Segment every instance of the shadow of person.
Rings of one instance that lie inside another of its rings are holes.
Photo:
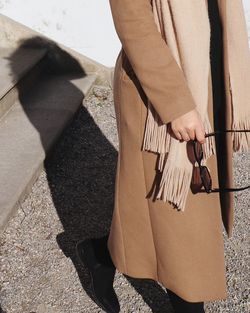
[[[51,135],[48,123],[44,124],[40,117],[43,107],[37,111],[30,107],[30,93],[25,86],[19,83],[18,88],[19,101],[27,117],[38,133],[40,141],[46,155],[44,167],[52,199],[64,231],[57,235],[57,242],[64,254],[72,260],[82,285],[87,294],[95,301],[90,288],[90,278],[86,269],[81,266],[75,252],[75,246],[77,241],[87,238],[100,238],[108,235],[113,212],[114,184],[117,159],[117,151],[104,135],[84,106],[81,106],[74,116],[74,121],[64,131],[57,144],[48,150],[48,143]],[[46,72],[52,75],[62,75],[67,74],[67,79],[63,85],[73,97],[85,97],[82,91],[72,83],[70,79],[85,77],[86,73],[79,62],[53,42],[42,37],[37,36],[23,41],[8,58],[13,80],[16,78],[18,70],[18,56],[22,48],[40,49],[44,47],[47,51],[47,63]],[[126,276],[132,285],[142,296],[153,312],[168,312],[158,309],[157,301],[167,307],[166,293],[154,282],[147,282],[143,280],[130,278]],[[56,128],[59,110],[50,110],[48,116],[50,125]],[[47,103],[46,110],[50,109]],[[60,97],[60,89],[57,96]]]
[[[165,288],[163,288],[155,281],[151,279],[139,279],[124,275],[129,282],[137,292],[137,293],[141,295],[144,301],[151,309],[153,313],[172,313],[173,309],[165,290]]]

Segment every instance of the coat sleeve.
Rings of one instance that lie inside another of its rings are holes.
[[[150,0],[109,0],[110,6],[115,28],[124,50],[143,89],[163,123],[167,123],[195,108],[196,105],[183,73],[178,64],[175,60],[170,49],[158,30],[154,18],[151,5]]]

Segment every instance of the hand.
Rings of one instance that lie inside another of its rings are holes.
[[[186,141],[193,140],[196,138],[200,143],[204,143],[205,141],[205,130],[199,112],[195,109],[192,110],[171,121],[171,128],[176,138],[182,141],[182,140]]]

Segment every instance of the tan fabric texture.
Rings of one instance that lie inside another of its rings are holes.
[[[119,144],[115,185],[114,208],[108,243],[109,252],[118,271],[133,277],[154,279],[173,291],[187,301],[209,301],[227,298],[227,281],[226,283],[222,221],[229,238],[233,235],[234,209],[233,193],[193,193],[191,187],[188,193],[185,211],[177,211],[171,203],[154,199],[154,191],[160,179],[157,175],[156,165],[160,154],[142,150],[143,137],[147,116],[147,104],[149,99],[163,122],[167,123],[196,107],[193,98],[182,71],[178,66],[168,46],[161,36],[155,23],[150,0],[109,0],[115,27],[122,44],[115,66],[113,88]],[[225,134],[218,151],[207,160],[213,182],[213,187],[233,187],[233,149],[231,137]],[[228,50],[225,46],[223,59],[226,97],[225,112],[222,123],[229,129],[232,124],[232,101],[229,82]],[[213,106],[211,82],[211,73],[209,69],[208,88],[208,116],[213,130]],[[218,0],[222,21],[226,18],[226,0]],[[227,27],[223,28],[223,43],[227,41]]]
[[[153,14],[158,29],[169,48],[178,65],[182,70],[192,94],[197,110],[201,116],[206,134],[212,131],[207,112],[208,96],[208,81],[210,57],[210,25],[206,1],[200,0],[192,0],[188,1],[182,0],[152,0]],[[184,210],[193,172],[193,167],[199,165],[192,163],[187,152],[187,141],[181,142],[172,136],[170,124],[163,123],[154,108],[153,104],[148,98],[148,112],[142,150],[160,153],[160,159],[158,163],[158,168],[162,175],[156,198],[173,203],[179,210]],[[244,18],[244,9],[241,1],[228,1],[226,5],[227,17],[224,21],[222,27],[227,27],[228,35],[226,43],[229,53],[228,58],[232,97],[233,117],[231,128],[235,130],[245,130],[250,128],[250,57],[246,22]],[[250,132],[240,132],[231,134],[234,151],[242,151],[246,152],[250,150]],[[202,161],[203,165],[211,155],[216,153],[214,136],[206,137],[205,142],[202,146],[204,156]]]

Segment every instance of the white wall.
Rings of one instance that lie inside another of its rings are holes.
[[[108,0],[27,0],[0,0],[0,13],[1,13],[38,31],[53,39],[66,45],[107,66],[113,66],[115,59],[120,48],[120,43],[115,32],[114,28]]]
[[[0,0],[0,13],[4,14],[36,30],[57,41],[66,45],[99,62],[107,66],[113,66],[119,50],[120,50],[120,43],[115,31],[111,14],[108,0],[25,0]],[[250,0],[242,0],[246,9],[246,14],[250,33]]]

